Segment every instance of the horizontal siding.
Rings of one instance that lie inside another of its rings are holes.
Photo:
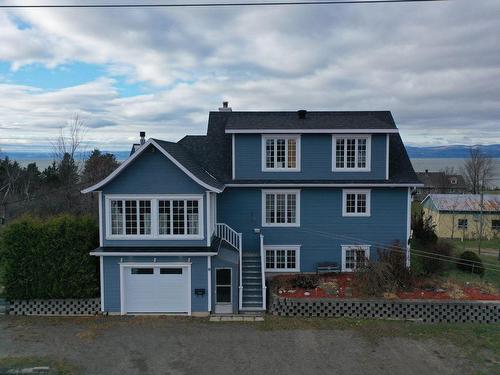
[[[226,223],[239,232],[243,233],[243,250],[255,252],[259,250],[259,235],[254,232],[254,228],[259,228],[264,236],[264,244],[269,245],[301,245],[301,271],[308,272],[315,271],[318,262],[334,262],[341,263],[341,245],[358,244],[371,244],[371,258],[376,257],[378,243],[384,246],[392,245],[394,241],[399,241],[402,247],[406,246],[407,230],[407,189],[399,188],[373,188],[371,195],[371,217],[342,217],[342,188],[301,188],[301,227],[261,227],[261,190],[257,188],[227,188],[218,198],[218,220]]]
[[[346,179],[386,179],[386,134],[375,134],[371,136],[372,141],[371,148],[371,172],[332,172],[332,134],[301,134],[301,172],[262,172],[262,143],[260,134],[235,134],[235,179],[270,179],[274,180],[291,179],[300,179],[304,180],[313,179],[337,180]]]

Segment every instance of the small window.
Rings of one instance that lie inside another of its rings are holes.
[[[183,272],[182,268],[160,268],[160,274],[170,274],[168,275],[177,274],[182,274]]]
[[[283,247],[273,247],[275,246],[266,248],[266,263],[266,271],[271,272],[284,272],[299,271],[298,256],[299,258],[299,250],[297,247],[293,248]]]
[[[152,268],[131,268],[131,274],[142,275],[150,275],[154,274],[154,269]]]
[[[500,230],[500,220],[496,219],[493,219],[492,222],[492,230]]]
[[[343,190],[343,216],[370,216],[370,190]]]
[[[458,229],[467,229],[468,225],[468,220],[466,219],[458,219]]]
[[[457,183],[457,179],[456,177],[452,177],[451,179],[450,177],[450,182],[451,184],[456,185]]]
[[[367,245],[351,245],[347,246],[342,246],[342,272],[352,272],[361,267],[365,266],[369,257],[369,251],[370,247]]]

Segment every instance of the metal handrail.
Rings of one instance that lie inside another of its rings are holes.
[[[265,263],[264,242],[264,237],[261,233],[260,238],[260,247],[261,263],[261,267],[262,287],[262,309],[266,311],[266,297],[267,299],[266,292],[267,288],[265,282]]]

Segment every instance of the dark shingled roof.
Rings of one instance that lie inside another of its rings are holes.
[[[462,175],[452,174],[448,175],[444,172],[430,172],[417,172],[417,177],[424,185],[424,187],[435,188],[445,188],[466,189],[466,183],[464,178]],[[456,179],[456,183],[452,184],[452,179]]]
[[[199,179],[205,183],[211,186],[222,190],[224,186],[215,176],[206,169],[203,166],[200,162],[196,160],[196,157],[192,154],[180,144],[156,139],[153,139],[156,143],[173,157],[194,175]]]
[[[217,253],[223,241],[219,237],[214,237],[210,247],[204,246],[187,246],[169,247],[147,246],[131,246],[127,247],[123,246],[105,246],[96,248],[93,252],[100,253],[139,253],[137,254],[146,253],[185,253],[187,256],[191,253]]]
[[[354,111],[350,112],[340,111],[307,111],[305,118],[299,118],[298,113],[289,111],[287,112],[230,112],[226,128],[228,130],[248,130],[271,129],[340,129],[344,130],[357,129],[397,129],[390,111]]]

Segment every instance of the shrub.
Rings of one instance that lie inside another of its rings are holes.
[[[452,255],[453,247],[451,243],[447,241],[439,241],[434,244],[428,245],[425,249],[425,253],[421,254],[417,252],[421,258],[422,264],[422,269],[424,273],[428,275],[438,273],[443,271],[446,267],[447,262],[445,257]]]
[[[318,287],[319,283],[319,277],[316,275],[297,275],[291,280],[293,287],[297,288],[312,289]]]
[[[99,296],[99,278],[97,258],[89,255],[90,251],[98,246],[98,223],[89,216],[77,217],[68,215],[54,217],[42,220],[30,217],[22,218],[8,225],[3,232],[0,244],[0,259],[2,263],[6,297],[10,299],[58,298],[85,298]]]
[[[477,274],[483,277],[485,270],[481,258],[475,253],[471,251],[464,251],[460,256],[460,260],[457,264],[457,268],[463,271]]]
[[[424,217],[424,213],[421,209],[417,214],[413,215],[412,222],[413,237],[419,242],[425,245],[432,244],[437,242],[438,238],[434,230],[435,226],[432,221],[432,217]]]

